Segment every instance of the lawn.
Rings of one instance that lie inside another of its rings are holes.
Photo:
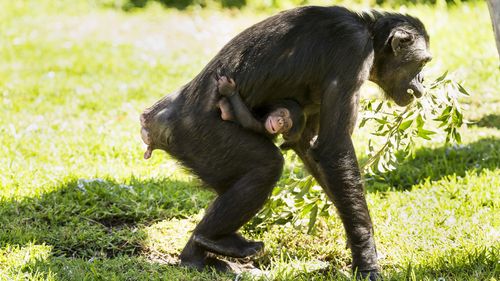
[[[23,1],[1,2],[0,17],[0,172],[0,280],[235,280],[235,275],[192,271],[176,267],[177,257],[192,229],[214,195],[201,188],[202,183],[186,171],[165,153],[157,152],[147,161],[142,158],[144,147],[139,136],[139,114],[145,107],[191,80],[227,41],[246,27],[274,13],[270,10],[224,10],[219,8],[178,10],[166,9],[155,3],[145,8],[126,12],[106,4],[113,1]],[[446,70],[472,94],[464,101],[464,116],[473,123],[461,129],[463,144],[446,147],[441,138],[419,143],[416,158],[401,164],[396,171],[385,173],[376,178],[366,176],[367,198],[374,223],[380,261],[386,280],[500,280],[500,77],[499,64],[486,5],[480,1],[449,7],[411,6],[400,10],[420,17],[428,28],[434,59],[427,69],[429,79],[434,79]],[[269,225],[264,231],[246,225],[245,235],[266,242],[266,252],[254,260],[262,275],[242,274],[242,280],[350,280],[350,253],[345,247],[344,230],[332,207],[331,218],[318,220],[314,233],[289,225]],[[370,128],[355,131],[355,144],[359,158],[365,158]],[[298,162],[288,153],[284,177]],[[373,95],[372,87],[367,86],[368,95]]]

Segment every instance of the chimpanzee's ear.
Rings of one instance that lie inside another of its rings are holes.
[[[397,29],[393,31],[390,44],[393,52],[397,57],[400,53],[402,49],[403,50],[406,45],[407,47],[412,40],[413,40],[413,35],[403,30]]]

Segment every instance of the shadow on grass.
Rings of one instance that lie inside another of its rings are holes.
[[[468,173],[472,172],[479,173],[484,169],[494,170],[500,166],[500,140],[495,138],[486,138],[469,144],[443,147],[434,149],[423,148],[417,151],[415,159],[404,162],[398,166],[396,170],[386,173],[366,178],[366,187],[368,192],[379,191],[385,191],[389,188],[392,190],[407,190],[417,183],[427,180],[436,181],[451,175],[463,177]]]
[[[500,129],[500,115],[496,114],[490,114],[483,117],[476,123],[473,124],[477,126],[480,127],[484,127]]]
[[[386,276],[385,280],[468,280],[492,280],[500,274],[500,244],[496,246],[486,247],[482,246],[465,250],[463,249],[454,249],[448,250],[437,256],[432,256],[425,260],[423,265],[417,263],[408,265],[406,267],[400,268],[386,272]]]
[[[9,272],[17,276],[35,276],[35,280],[50,279],[55,275],[55,280],[193,280],[230,280],[227,275],[209,271],[199,272],[179,267],[176,260],[167,260],[159,258],[150,252],[149,236],[147,229],[158,223],[164,223],[171,220],[180,222],[199,213],[200,209],[205,208],[213,196],[211,192],[202,190],[193,183],[169,180],[139,180],[133,178],[125,185],[112,180],[96,179],[82,179],[69,181],[50,192],[37,197],[12,200],[0,201],[0,250],[7,259]],[[9,264],[9,251],[15,260],[16,252],[36,258],[26,259],[17,266],[15,261]],[[36,257],[41,248],[45,249],[45,253]],[[171,245],[165,245],[165,248],[176,248]],[[169,231],[160,227],[158,231]]]
[[[50,272],[57,275],[57,280],[234,280],[234,275],[207,271],[203,272],[195,272],[179,267],[151,262],[142,257],[119,256],[111,259],[98,259],[87,261],[80,259],[71,259],[64,257],[53,257],[34,261],[25,265],[22,271],[33,274],[37,273],[46,276]],[[493,246],[488,248],[484,247],[470,248],[469,250],[457,249],[448,250],[437,256],[430,257],[424,261],[416,262],[406,265],[386,265],[382,272],[385,280],[492,280],[500,274],[500,248]],[[287,273],[283,272],[278,275],[280,280],[355,280],[349,273],[344,272],[333,266],[328,266],[320,269],[309,271],[305,268],[294,270]],[[254,277],[249,280],[271,280],[264,275],[260,278]]]
[[[75,280],[198,280],[202,281],[225,280],[230,280],[235,279],[233,275],[209,271],[200,272],[172,265],[158,263],[139,256],[118,256],[113,258],[96,259],[92,260],[76,259],[64,257],[50,257],[46,259],[41,259],[25,264],[21,270],[25,274],[42,277],[40,280],[47,279],[49,275],[56,276],[55,280],[66,280],[70,281]]]
[[[433,256],[421,261],[406,265],[387,265],[382,271],[383,276],[385,281],[410,280],[492,280],[500,274],[500,248],[497,246],[488,247],[479,247],[467,250],[459,249],[454,249],[446,251],[437,256]],[[292,280],[344,280],[346,281],[355,279],[351,276],[347,275],[336,268],[331,266],[313,271],[292,274],[286,278]]]
[[[98,179],[86,180],[79,179],[68,182],[53,191],[34,198],[27,198],[20,200],[0,201],[0,248],[10,245],[24,245],[34,241],[38,244],[43,243],[53,246],[52,253],[57,256],[84,258],[108,258],[120,255],[139,255],[143,250],[145,235],[140,226],[145,226],[157,221],[172,218],[184,218],[194,215],[207,205],[211,197],[210,193],[195,189],[191,183],[167,180],[141,181],[134,179],[127,185],[107,180]]]

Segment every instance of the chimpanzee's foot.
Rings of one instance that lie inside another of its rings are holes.
[[[180,263],[180,266],[202,271],[208,268],[212,268],[218,271],[223,272],[231,272],[232,270],[231,266],[226,262],[218,259],[214,257],[206,257],[205,259],[199,260],[188,260],[186,261],[182,259]]]
[[[186,267],[200,271],[210,267],[222,272],[228,272],[232,271],[231,266],[227,263],[221,260],[208,256],[205,250],[203,249],[193,241],[193,237],[191,237],[187,244],[180,255],[180,266]]]
[[[191,237],[181,253],[179,257],[180,259],[180,265],[185,267],[192,268],[199,270],[203,270],[205,266],[205,259],[207,258],[207,254],[205,250],[204,250],[193,241],[192,235]]]
[[[215,239],[211,239],[199,234],[195,234],[192,239],[199,245],[208,251],[218,254],[231,257],[238,258],[244,258],[252,256],[262,251],[264,247],[264,243],[259,241],[250,241],[246,239],[237,233],[226,235]]]

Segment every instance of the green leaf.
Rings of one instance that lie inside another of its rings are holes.
[[[301,198],[307,193],[308,193],[311,187],[312,179],[312,177],[310,177],[303,181],[298,184],[303,187],[302,188],[300,191],[296,196],[296,197]]]
[[[372,111],[372,101],[368,101],[366,105],[366,110],[371,111]]]
[[[435,83],[437,83],[441,82],[445,79],[448,74],[448,71],[445,71],[442,75],[435,80]]]
[[[310,203],[312,204],[308,204],[304,207],[303,208],[301,212],[300,211],[300,216],[303,217],[304,217],[308,214],[310,214],[311,210],[317,205],[314,203]]]
[[[360,128],[364,127],[366,123],[368,120],[367,118],[363,118],[360,123],[358,127]]]
[[[423,118],[421,114],[419,114],[416,119],[417,121],[417,128],[423,128],[424,122]]]
[[[387,124],[388,122],[385,117],[383,118],[374,118],[374,120],[383,125]]]
[[[436,121],[439,121],[444,122],[448,120],[450,116],[450,111],[451,113],[452,108],[451,106],[447,106],[443,112],[441,113],[439,117],[433,119]]]
[[[419,129],[417,134],[418,136],[427,140],[431,140],[432,139],[428,136],[436,134],[436,132],[428,130],[426,130],[422,128],[423,129]]]
[[[379,158],[374,164],[376,164],[377,170],[378,172],[383,173],[385,172],[383,160]]]
[[[308,234],[311,234],[313,230],[317,219],[318,208],[319,207],[315,204],[311,211],[309,219],[308,230]]]
[[[456,83],[456,84],[458,88],[459,92],[466,96],[470,96],[470,95],[466,90],[460,83]]]
[[[454,113],[452,117],[452,119],[453,123],[457,126],[461,126],[463,122],[463,116],[461,112],[457,110],[456,110],[452,113]]]
[[[444,73],[439,77],[431,84],[430,88],[433,89],[439,86],[444,80],[447,76],[448,75],[448,71],[447,71]]]
[[[461,143],[462,142],[460,133],[457,131],[456,131],[454,135],[455,139],[455,140],[457,143]]]
[[[407,129],[412,125],[413,121],[414,120],[408,120],[403,122],[402,122],[399,127],[398,130],[403,131]]]

